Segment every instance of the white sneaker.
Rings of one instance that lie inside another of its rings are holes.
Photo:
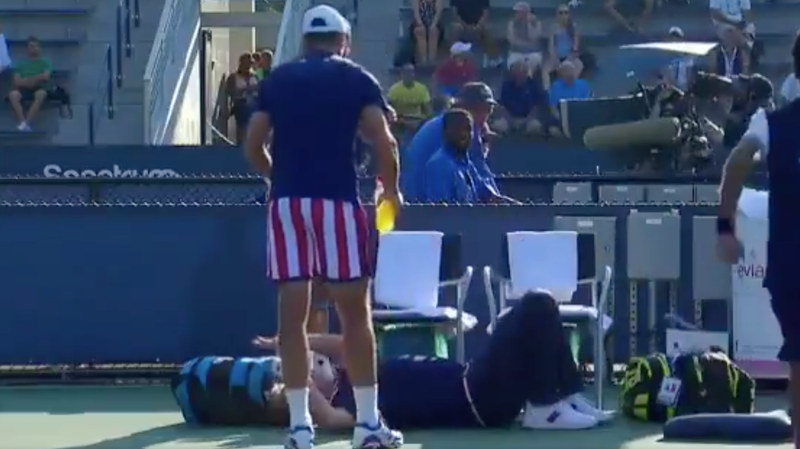
[[[26,131],[31,131],[31,129],[29,125],[25,122],[22,122],[18,125],[17,130],[19,131],[28,132]]]
[[[613,419],[614,413],[609,411],[605,411],[597,408],[594,404],[581,394],[575,394],[567,398],[567,401],[577,412],[594,417],[599,423],[604,423]]]
[[[535,407],[530,404],[526,406],[526,410],[522,422],[522,427],[529,429],[552,430],[579,430],[592,428],[597,426],[598,422],[594,417],[580,413],[567,403],[563,401],[553,405],[541,407]]]
[[[382,421],[379,425],[371,426],[364,424],[357,424],[354,428],[352,447],[355,449],[398,449],[402,447],[404,442],[403,433],[388,428]]]
[[[284,449],[313,449],[315,441],[315,437],[313,428],[308,426],[298,426],[290,429],[289,434],[284,445]]]

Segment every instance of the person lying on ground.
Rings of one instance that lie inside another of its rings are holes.
[[[515,422],[524,408],[521,425],[530,429],[588,429],[612,418],[609,413],[599,410],[581,394],[582,380],[565,337],[557,304],[549,293],[535,292],[525,295],[517,305],[501,314],[486,345],[471,362],[464,364],[452,360],[421,356],[406,356],[383,359],[379,364],[379,407],[383,418],[393,429],[507,427]],[[339,370],[334,387],[312,381],[310,401],[313,418],[320,427],[330,430],[347,430],[355,424],[355,403],[346,372]],[[341,337],[337,335],[314,335],[309,338],[311,351],[330,357],[334,362],[341,359]],[[259,337],[253,343],[261,349],[272,350],[278,345],[276,339]],[[276,390],[271,401],[278,405],[268,409],[267,413],[286,414],[279,404],[283,404],[280,390]],[[321,390],[333,390],[327,397]]]

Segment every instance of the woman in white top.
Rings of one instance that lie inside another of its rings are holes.
[[[508,22],[507,33],[509,44],[508,67],[514,66],[517,62],[524,61],[528,64],[530,71],[533,71],[541,65],[543,60],[543,42],[542,25],[527,3],[523,2],[519,2],[514,6],[515,16]]]
[[[780,92],[780,96],[779,100],[781,105],[786,104],[800,97],[800,82],[794,74],[789,74],[784,81],[781,87]]]

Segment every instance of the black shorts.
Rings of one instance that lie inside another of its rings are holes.
[[[783,337],[784,341],[778,355],[780,360],[786,362],[800,362],[800,287],[794,288],[781,288],[769,287],[773,312],[779,324]]]
[[[47,94],[45,101],[54,100],[54,89],[29,88],[20,88],[16,89],[21,95],[23,102],[31,102],[34,100],[36,92],[42,90]]]

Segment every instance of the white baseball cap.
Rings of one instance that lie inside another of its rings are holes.
[[[333,7],[326,5],[320,5],[311,8],[304,13],[302,25],[302,34],[327,33],[335,33],[350,34],[351,28],[349,21]]]
[[[466,42],[459,42],[452,43],[450,50],[451,55],[458,55],[462,54],[467,53],[471,50],[473,44]]]

